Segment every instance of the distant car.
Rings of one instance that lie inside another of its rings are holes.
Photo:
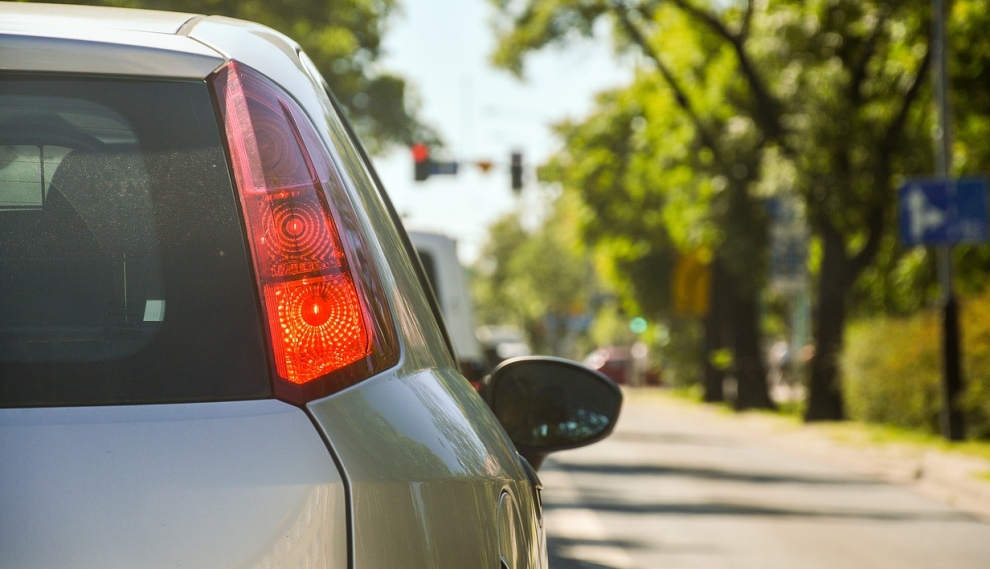
[[[590,368],[600,372],[608,377],[617,384],[621,384],[660,385],[662,381],[661,372],[645,364],[645,346],[639,344],[638,346],[643,349],[643,353],[637,354],[636,349],[625,346],[611,346],[599,348],[593,351],[586,356],[582,363]],[[637,355],[641,359],[637,370]],[[639,377],[635,377],[638,372]]]
[[[486,325],[478,328],[476,334],[489,364],[492,367],[507,359],[531,355],[531,349],[522,332],[518,327],[511,325]]]
[[[367,157],[314,65],[293,41],[264,26],[223,17],[118,9],[0,2],[0,568],[344,568],[525,569],[547,566],[538,479],[533,469],[548,452],[590,444],[612,431],[622,395],[606,377],[569,362],[540,357],[504,362],[480,396],[458,371],[439,311],[415,252]]]

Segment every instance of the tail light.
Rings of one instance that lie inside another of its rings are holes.
[[[272,82],[246,66],[233,61],[212,75],[211,82],[218,101],[267,326],[276,376],[275,395],[298,405],[346,388],[394,364],[399,356],[389,309],[372,261],[367,258],[363,232],[333,162],[309,119],[293,99]]]

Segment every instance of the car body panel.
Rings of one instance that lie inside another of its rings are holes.
[[[376,378],[308,406],[318,423],[325,428],[350,484],[355,531],[355,567],[429,566],[437,568],[498,567],[500,549],[514,549],[519,562],[514,568],[535,567],[537,555],[535,508],[524,474],[518,467],[518,457],[493,417],[482,408],[483,403],[454,369]],[[513,516],[499,520],[499,503],[505,493],[521,505]],[[504,523],[503,535],[512,536],[512,543],[500,543],[495,528]]]
[[[275,400],[254,401],[168,405],[59,408],[0,409],[0,480],[0,566],[25,569],[69,567],[80,569],[116,567],[257,567],[294,566],[308,557],[321,563],[308,566],[346,568],[345,486],[323,442],[303,410]]]

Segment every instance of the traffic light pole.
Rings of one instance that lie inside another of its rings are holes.
[[[959,320],[959,304],[954,291],[952,250],[950,245],[942,245],[937,248],[938,273],[942,291],[943,327],[942,349],[943,353],[943,405],[940,419],[942,436],[947,440],[957,441],[965,439],[965,428],[961,406],[961,396],[963,389],[963,379],[961,367],[961,334]],[[938,119],[935,148],[937,176],[948,183],[950,193],[956,191],[950,179],[952,164],[952,137],[948,95],[949,85],[947,69],[948,61],[945,18],[948,4],[952,0],[934,0],[934,16],[933,53],[936,71],[935,90]]]

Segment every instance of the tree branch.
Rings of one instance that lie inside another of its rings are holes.
[[[691,104],[686,92],[672,72],[662,60],[657,52],[630,18],[627,10],[621,4],[612,7],[619,22],[633,41],[656,65],[661,75],[672,91],[677,105],[683,109],[693,123],[704,146],[712,151],[717,162],[725,164],[721,152],[707,126],[702,120]]]
[[[875,26],[866,41],[865,46],[860,58],[851,65],[851,73],[850,92],[855,105],[862,101],[862,87],[865,81],[868,69],[868,65],[873,56],[876,51],[877,44],[881,36],[888,17],[888,10],[883,10]]]
[[[879,145],[879,174],[877,178],[883,185],[890,182],[891,158],[897,148],[897,141],[903,131],[911,106],[917,99],[927,74],[930,63],[930,43],[929,43],[914,79],[902,98],[900,107],[891,122]],[[851,275],[853,279],[871,263],[879,248],[883,233],[887,202],[879,197],[870,209],[867,218],[868,235],[866,244],[851,260]],[[887,192],[876,192],[882,196]]]
[[[870,265],[880,248],[884,231],[886,216],[886,204],[877,203],[872,206],[866,216],[866,225],[868,232],[866,244],[850,259],[848,279],[851,285],[863,270]]]
[[[739,35],[732,33],[714,14],[697,7],[685,0],[668,0],[696,20],[709,27],[719,35],[734,45],[741,43]]]
[[[881,153],[888,154],[893,153],[896,141],[900,137],[907,120],[910,109],[917,98],[928,74],[928,69],[931,63],[931,45],[929,41],[915,77],[905,93],[901,101],[901,106],[889,125],[881,143]]]
[[[755,3],[754,0],[748,0],[738,36],[743,43],[748,37],[755,7]]]
[[[754,118],[768,138],[783,146],[785,145],[784,136],[785,132],[780,120],[780,103],[769,91],[764,83],[763,79],[756,70],[744,48],[746,38],[742,33],[734,34],[713,14],[697,7],[686,0],[668,0],[687,14],[712,30],[728,42],[736,53],[740,68],[748,83],[755,100]],[[748,15],[753,9],[752,0],[747,8]]]

